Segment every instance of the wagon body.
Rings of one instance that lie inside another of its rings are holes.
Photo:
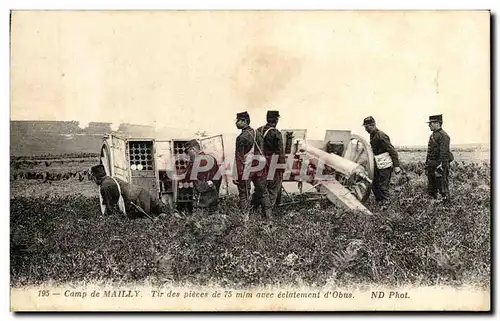
[[[141,186],[160,199],[171,207],[180,207],[193,202],[193,185],[181,178],[191,161],[186,151],[186,145],[192,138],[175,138],[166,139],[150,137],[126,137],[115,134],[108,134],[103,137],[100,150],[100,162],[105,168],[107,174],[135,185]],[[225,163],[223,135],[197,138],[203,151],[215,157],[219,164]],[[227,179],[222,175],[221,193],[227,192],[228,188]]]

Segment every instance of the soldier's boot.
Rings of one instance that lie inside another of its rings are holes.
[[[207,211],[207,215],[212,215],[216,214],[218,209],[218,205],[212,205],[208,207]]]
[[[380,208],[381,211],[385,211],[389,206],[390,205],[390,201],[384,199],[379,202]]]
[[[257,198],[255,193],[253,193],[251,198],[250,205],[250,210],[253,211],[257,211],[259,208],[261,204],[261,200]]]
[[[268,208],[263,209],[262,214],[262,219],[269,221],[272,219],[272,210],[269,206]]]
[[[248,202],[246,200],[242,199],[240,199],[239,202],[239,209],[242,211],[249,210],[247,209],[248,205]]]
[[[266,189],[264,193],[262,196],[262,200],[261,202],[263,218],[269,221],[272,219],[272,208],[273,208],[269,199],[269,195],[267,192],[267,190]]]
[[[248,211],[249,209],[249,201],[250,185],[248,181],[239,181],[237,184],[238,189],[239,203],[239,209],[242,211]]]
[[[263,210],[262,213],[263,218],[269,221],[272,219],[273,212],[272,210],[273,208],[269,199],[269,197],[267,193],[265,193],[262,198],[262,204],[261,202],[262,210]]]
[[[427,195],[433,199],[437,199],[438,197],[437,192],[429,191],[427,191]]]
[[[432,181],[430,180],[427,187],[426,192],[426,194],[430,197],[434,199],[437,199],[438,195],[438,193],[437,189]]]
[[[280,187],[280,189],[277,196],[275,201],[273,205],[273,206],[275,209],[278,208],[281,203],[282,194],[282,190]]]

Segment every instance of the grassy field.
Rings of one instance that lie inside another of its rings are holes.
[[[456,152],[450,179],[453,201],[449,207],[425,197],[426,176],[423,171],[424,152],[401,152],[401,162],[406,175],[394,176],[392,183],[393,203],[383,212],[370,201],[366,205],[375,215],[370,217],[338,208],[326,201],[320,201],[279,208],[271,226],[261,221],[253,212],[248,221],[238,208],[236,198],[231,196],[224,199],[218,213],[208,217],[199,213],[187,218],[178,218],[170,214],[153,223],[148,220],[128,220],[100,215],[96,186],[86,179],[79,181],[78,175],[54,180],[21,178],[13,175],[23,171],[73,173],[85,170],[97,160],[91,157],[83,161],[65,161],[60,165],[53,160],[48,166],[43,162],[33,165],[11,166],[10,230],[11,234],[11,286],[33,285],[42,283],[97,282],[110,279],[117,282],[217,284],[221,286],[242,287],[273,284],[301,284],[312,285],[352,283],[447,285],[474,285],[489,288],[491,243],[490,232],[491,197],[489,153]]]

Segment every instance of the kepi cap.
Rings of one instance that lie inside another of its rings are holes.
[[[437,122],[442,123],[443,121],[442,114],[438,115],[435,115],[429,116],[429,121],[427,123],[433,122]]]
[[[279,118],[280,116],[279,111],[275,110],[269,110],[268,112],[267,110],[266,118],[269,119]]]
[[[195,139],[194,139],[190,141],[185,145],[186,149],[192,148],[195,147],[199,149],[201,149],[199,142]]]
[[[97,178],[101,178],[106,176],[107,175],[105,169],[105,167],[101,164],[99,165],[98,165],[91,167],[91,175]]]
[[[250,118],[250,117],[248,113],[249,112],[244,111],[244,112],[237,113],[236,118],[238,120],[242,119],[246,119],[249,120]]]
[[[371,116],[366,117],[363,121],[363,125],[361,126],[374,125],[375,125],[375,119]]]

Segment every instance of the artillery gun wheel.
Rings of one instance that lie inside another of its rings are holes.
[[[109,147],[107,143],[103,143],[102,148],[101,146],[100,160],[100,164],[104,166],[107,175],[112,176],[111,169],[111,162],[110,151]],[[101,195],[100,190],[98,190],[99,198],[100,202],[101,212],[104,216],[105,211],[105,207],[103,204],[103,200]]]
[[[107,175],[112,176],[111,169],[111,163],[110,150],[107,144],[105,143],[104,142],[101,148],[100,159],[100,164],[101,164],[105,167],[106,173]]]
[[[360,136],[356,135],[351,135],[343,154],[343,158],[350,160],[360,165],[365,169],[370,180],[373,180],[375,167],[374,160],[374,156],[370,144],[364,139]],[[361,201],[364,202],[369,198],[371,190],[371,185],[368,181],[364,180],[361,182],[357,182],[357,185],[361,187],[362,198]]]

